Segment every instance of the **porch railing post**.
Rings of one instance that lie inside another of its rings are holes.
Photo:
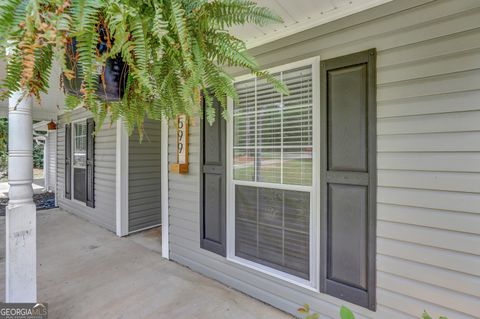
[[[8,116],[9,134],[9,140],[8,181],[10,186],[9,195],[9,200],[6,212],[6,302],[36,302],[37,297],[36,274],[36,207],[33,201],[33,190],[32,186],[33,176],[33,144],[32,111],[33,102],[31,97],[27,96],[22,98],[22,93],[16,93],[9,100],[9,112]]]

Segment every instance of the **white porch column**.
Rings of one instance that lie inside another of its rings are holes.
[[[37,297],[36,278],[36,207],[33,201],[33,191],[32,187],[33,173],[33,144],[32,111],[33,102],[31,97],[27,97],[18,103],[21,93],[16,93],[9,99],[9,142],[8,182],[10,186],[9,195],[9,201],[6,211],[6,302],[36,302]]]

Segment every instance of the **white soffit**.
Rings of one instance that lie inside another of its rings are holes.
[[[243,26],[237,26],[231,29],[234,35],[245,41],[248,48],[256,47],[294,34],[344,17],[391,1],[393,0],[255,0],[259,6],[270,8],[274,12],[282,17],[284,21],[282,24],[272,24],[262,27],[251,24]]]

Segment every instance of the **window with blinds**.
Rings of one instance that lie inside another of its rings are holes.
[[[233,143],[234,169],[233,176],[235,180],[310,186],[312,182],[312,70],[311,66],[278,73],[274,75],[283,81],[290,91],[290,95],[283,95],[279,93],[265,80],[253,79],[235,84],[239,96],[239,103],[234,104],[234,139]]]
[[[312,110],[313,104],[312,65],[273,74],[285,83],[289,89],[290,95],[279,94],[266,80],[253,78],[235,84],[240,99],[233,107],[233,181],[235,185],[235,256],[308,280],[310,276],[310,206],[312,179],[313,121]]]
[[[74,150],[73,163],[74,167],[85,168],[86,166],[86,159],[87,129],[87,125],[85,121],[81,123],[74,123]]]

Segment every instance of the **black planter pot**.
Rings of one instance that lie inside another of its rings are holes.
[[[128,66],[120,57],[113,59],[107,59],[104,71],[103,70],[104,80],[103,84],[100,75],[98,77],[96,93],[101,100],[108,101],[117,101],[122,99],[125,90],[128,73]],[[75,78],[69,81],[64,75],[64,88],[66,93],[71,95],[80,96],[82,95],[81,88],[82,79],[78,77],[79,70],[77,65],[75,69]],[[76,56],[76,39],[73,37],[71,44],[71,52],[66,57],[68,67],[72,69],[72,64],[71,57]],[[102,40],[97,46],[99,53],[102,54],[106,51],[106,41],[104,41],[103,30],[100,30],[99,33]]]

